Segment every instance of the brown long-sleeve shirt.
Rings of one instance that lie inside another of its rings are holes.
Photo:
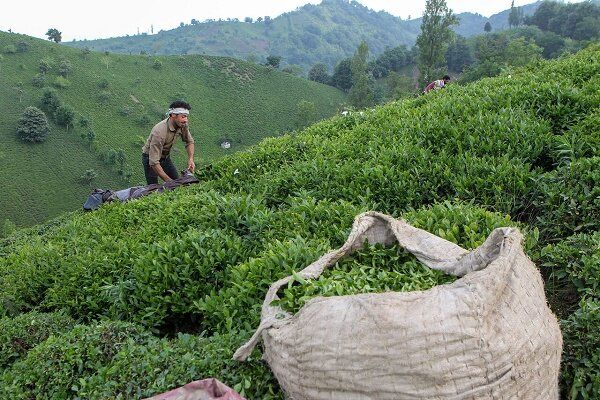
[[[142,152],[149,155],[149,164],[150,166],[158,164],[161,158],[167,157],[169,154],[177,136],[181,137],[186,147],[195,142],[187,126],[180,128],[174,125],[169,118],[167,118],[155,125],[152,129],[150,135],[142,149]]]

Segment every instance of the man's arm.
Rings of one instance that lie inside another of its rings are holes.
[[[160,163],[158,163],[156,164],[151,166],[151,167],[157,174],[161,179],[166,182],[172,180],[164,171]]]
[[[189,143],[186,147],[186,151],[188,155],[188,164],[187,168],[190,172],[194,172],[195,168],[195,165],[193,157],[194,155],[194,143]]]

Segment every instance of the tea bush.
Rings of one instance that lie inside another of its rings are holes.
[[[265,292],[273,282],[307,266],[329,250],[343,245],[356,214],[370,209],[389,213],[471,250],[479,245],[496,226],[518,226],[525,235],[525,250],[542,268],[547,296],[563,327],[564,341],[562,393],[574,399],[598,398],[597,314],[598,282],[598,130],[600,47],[594,45],[574,56],[537,64],[462,87],[452,84],[445,91],[319,122],[305,130],[269,140],[199,170],[200,184],[122,204],[108,204],[91,214],[73,213],[39,228],[17,232],[0,242],[0,316],[14,317],[30,311],[62,311],[86,325],[44,340],[6,367],[0,382],[1,398],[123,397],[140,398],[192,380],[215,375],[252,398],[282,398],[266,366],[254,358],[252,364],[234,363],[228,358],[258,325]],[[356,288],[375,287],[376,272],[348,270]],[[128,339],[105,347],[100,332],[114,326],[107,340],[130,328]],[[434,284],[419,264],[406,265],[417,283]],[[330,280],[335,295],[340,280]],[[172,356],[182,361],[179,365],[168,362]],[[97,322],[107,318],[118,322]]]
[[[232,359],[234,349],[239,345],[241,338],[249,338],[249,334],[232,333],[223,335],[214,335],[209,338],[183,334],[172,340],[153,338],[144,343],[136,343],[129,341],[109,362],[80,384],[77,394],[80,398],[93,399],[122,398],[143,398],[181,386],[191,381],[209,377],[214,377],[228,384],[249,399],[257,399],[274,400],[283,398],[276,381],[270,372],[266,363],[260,360],[259,352],[255,351],[246,363],[240,363]]]
[[[578,232],[592,232],[600,230],[600,157],[592,157],[578,160],[550,173],[540,176],[537,184],[538,196],[535,202],[535,207],[538,220],[536,224],[544,237],[564,238]]]
[[[5,317],[0,319],[0,370],[6,367],[25,356],[29,350],[45,340],[51,335],[56,335],[68,331],[75,325],[75,321],[63,312],[44,313],[33,311],[32,312],[21,314],[13,318]]]
[[[110,361],[128,343],[141,343],[149,339],[150,334],[142,328],[129,323],[121,322],[103,322],[99,324],[87,326],[79,325],[63,335],[51,336],[45,341],[29,351],[26,357],[18,361],[3,373],[0,377],[0,397],[14,399],[37,398],[71,398],[77,395],[78,387],[85,379]]]
[[[543,248],[539,262],[542,267],[549,276],[552,284],[559,286],[571,285],[577,292],[581,296],[594,297],[600,300],[600,232],[597,231],[591,234],[580,234],[569,237],[558,243],[549,245]]]
[[[583,299],[578,310],[567,319],[561,321],[562,334],[565,339],[564,344],[561,377],[562,398],[571,400],[586,399],[597,399],[600,392],[600,334],[598,330],[600,323],[600,301],[596,299]]]

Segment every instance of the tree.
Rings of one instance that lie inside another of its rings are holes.
[[[542,30],[548,30],[549,23],[551,19],[552,19],[560,13],[559,9],[560,5],[558,3],[551,1],[543,1],[540,5],[536,10],[534,14],[528,19],[527,23],[531,25],[536,25]],[[554,32],[559,34],[562,32]]]
[[[325,84],[328,84],[331,78],[328,74],[327,65],[323,63],[318,63],[314,65],[309,71],[308,76],[309,80]]]
[[[45,111],[50,114],[54,114],[57,109],[61,104],[61,102],[55,89],[49,88],[45,88],[42,95],[40,102],[41,104],[41,108]]]
[[[385,77],[391,72],[400,73],[402,68],[413,62],[412,56],[405,46],[401,45],[393,48],[386,49],[375,61],[372,66],[372,74],[377,79]]]
[[[492,31],[492,27],[490,22],[488,21],[487,21],[484,27],[484,31],[489,33],[490,32]]]
[[[517,27],[521,24],[522,20],[522,10],[518,7],[514,7],[514,0],[513,0],[511,4],[511,6],[508,18],[509,26],[509,28]]]
[[[266,64],[264,65],[270,66],[275,69],[277,69],[279,68],[282,57],[280,56],[269,55],[266,60]]]
[[[57,43],[61,42],[62,40],[62,33],[56,29],[54,28],[49,28],[46,34],[48,36],[48,40],[51,40]]]
[[[342,60],[335,66],[333,75],[331,79],[332,85],[343,91],[347,91],[351,88],[353,83],[352,78],[351,61],[350,57]]]
[[[426,8],[422,19],[421,30],[416,42],[419,49],[419,66],[421,83],[425,84],[431,80],[436,70],[442,66],[444,62],[444,55],[449,44],[453,37],[452,26],[458,24],[459,20],[447,6],[445,0],[426,0]]]
[[[505,61],[507,65],[519,67],[519,66],[523,66],[537,59],[541,58],[542,49],[533,42],[533,40],[526,40],[522,37],[511,40],[506,49]]]
[[[412,78],[408,76],[398,74],[394,71],[391,71],[386,80],[387,86],[387,96],[386,96],[388,100],[394,100],[410,96],[414,93],[414,86]]]
[[[90,48],[86,46],[81,51],[81,55],[83,59],[88,59],[90,54],[91,54],[91,50]]]
[[[25,94],[23,82],[19,81],[19,83],[18,81],[13,89],[16,91],[19,98],[19,101],[21,104],[24,93]]]
[[[71,106],[65,104],[59,106],[56,110],[54,116],[55,120],[58,125],[65,126],[68,132],[69,126],[72,126],[75,116],[75,112]]]
[[[25,42],[26,41],[22,41],[17,44],[16,51],[19,53],[24,53],[28,51],[29,47],[29,43]]]
[[[63,60],[62,60],[59,66],[59,74],[63,77],[67,78],[70,73],[72,72],[72,65],[69,60],[65,59]]]
[[[473,62],[473,57],[471,53],[471,49],[467,43],[467,39],[459,35],[454,41],[448,48],[445,55],[446,63],[449,70],[455,72],[459,73],[463,72],[466,67],[470,66]]]
[[[373,106],[375,102],[373,87],[368,74],[368,64],[367,62],[369,49],[367,43],[363,40],[357,49],[352,59],[351,64],[352,78],[353,84],[349,92],[348,98],[351,105],[359,109]]]
[[[50,61],[46,59],[41,59],[39,63],[39,69],[42,74],[45,74],[47,73],[52,69]]]
[[[119,176],[120,175],[124,175],[125,170],[126,156],[126,152],[122,149],[118,149],[116,152],[115,156],[115,160],[118,165]]]
[[[25,109],[19,121],[19,124],[17,128],[17,133],[20,139],[27,142],[38,143],[43,142],[46,138],[49,132],[49,125],[46,116],[43,111],[35,107],[32,106]]]
[[[96,135],[94,130],[90,128],[87,133],[85,137],[90,145],[94,145],[93,144],[96,138]]]
[[[245,17],[244,22],[248,23],[252,23],[253,22],[253,18],[251,17]]]

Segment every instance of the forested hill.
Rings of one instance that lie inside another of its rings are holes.
[[[220,55],[262,61],[269,55],[282,56],[284,64],[300,65],[304,70],[318,62],[323,62],[331,67],[340,60],[352,55],[361,41],[366,40],[373,55],[379,55],[388,47],[395,47],[402,44],[413,46],[420,29],[421,19],[403,20],[384,11],[376,12],[355,1],[339,0],[324,0],[318,5],[309,4],[272,19],[268,17],[246,22],[236,20],[199,22],[193,18],[190,24],[182,22],[178,28],[151,35],[146,34],[97,40],[70,41],[68,45],[95,50],[131,54],[197,54]],[[462,24],[455,29],[458,33],[468,36],[482,33],[485,24],[489,19],[495,30],[507,28],[508,10],[488,18],[470,13],[458,14]],[[525,15],[533,14],[539,2],[523,8]]]

